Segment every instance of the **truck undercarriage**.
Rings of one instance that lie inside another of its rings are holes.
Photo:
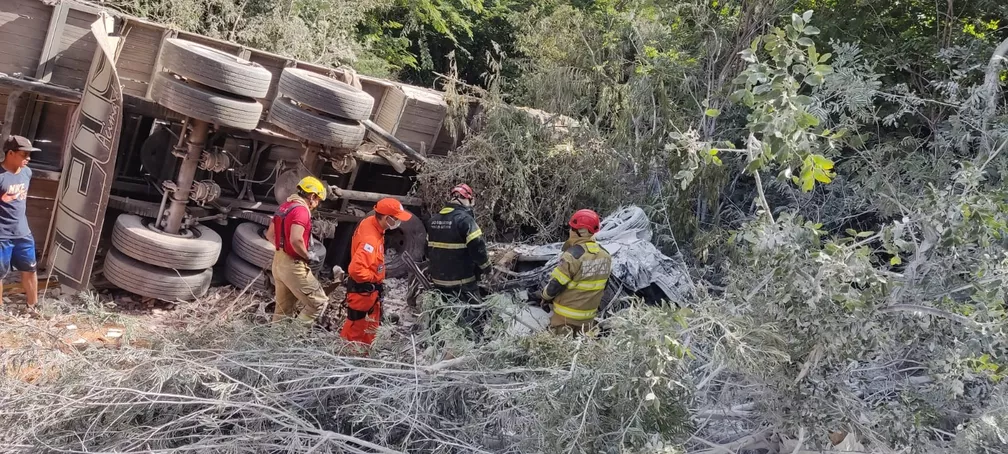
[[[105,241],[104,277],[118,287],[148,298],[192,300],[207,292],[215,272],[234,285],[269,291],[272,247],[262,235],[270,214],[293,193],[298,179],[315,174],[330,187],[330,196],[317,212],[311,247],[326,259],[319,272],[348,260],[347,246],[356,221],[363,218],[379,198],[392,196],[417,213],[421,202],[410,196],[414,177],[428,155],[443,154],[457,142],[445,126],[447,109],[443,96],[431,90],[356,75],[350,68],[325,68],[198,35],[189,34],[75,1],[14,0],[0,5],[0,41],[11,44],[0,55],[0,107],[5,113],[2,134],[23,134],[44,150],[32,157],[33,179],[28,211],[42,266],[51,270],[63,286],[78,291],[87,289],[99,243]],[[426,240],[422,221],[417,217],[387,237],[389,275],[404,275],[408,270],[400,252],[421,258]]]

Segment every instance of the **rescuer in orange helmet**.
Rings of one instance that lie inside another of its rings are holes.
[[[353,235],[351,245],[351,258],[347,273],[347,318],[341,330],[341,337],[349,341],[359,342],[370,345],[373,341],[382,316],[383,283],[385,278],[384,243],[386,230],[398,229],[402,222],[410,220],[412,216],[399,201],[392,198],[383,198],[376,203],[374,214],[363,219],[358,225]]]

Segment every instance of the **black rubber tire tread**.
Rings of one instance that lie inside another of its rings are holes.
[[[266,269],[270,269],[275,251],[275,247],[266,239],[261,235],[266,227],[253,222],[246,222],[241,224],[236,229],[232,241],[232,249],[237,256],[246,262],[260,268]]]
[[[413,215],[409,221],[402,222],[397,231],[386,232],[386,258],[385,265],[387,278],[403,278],[409,276],[409,268],[401,254],[390,258],[388,252],[390,248],[397,249],[404,249],[409,252],[413,259],[420,262],[425,261],[427,232],[423,221],[414,213],[410,210]],[[393,244],[401,240],[401,244]]]
[[[111,236],[112,245],[122,253],[143,263],[162,268],[184,270],[203,270],[212,267],[218,260],[221,250],[221,237],[213,230],[201,224],[194,227],[194,237],[190,238],[179,237],[165,234],[148,228],[143,218],[132,214],[122,214],[115,221]]]
[[[272,73],[259,64],[245,60],[217,49],[194,42],[176,38],[169,38],[163,42],[161,58],[162,66],[169,71],[190,80],[239,96],[253,98],[266,98],[272,79]]]
[[[264,107],[258,101],[234,98],[213,92],[208,89],[188,84],[167,73],[161,72],[154,77],[151,97],[160,104],[182,115],[218,125],[247,131],[251,131],[257,127]]]
[[[131,258],[114,248],[110,248],[104,262],[104,273],[107,280],[119,288],[141,296],[168,301],[190,301],[205,295],[209,289],[212,277],[212,268],[198,271],[186,271],[163,268],[150,265]]]
[[[274,293],[274,288],[271,282],[270,273],[244,260],[235,254],[229,254],[226,260],[226,271],[225,269],[226,280],[232,285],[239,290],[243,289],[251,283],[250,290],[270,294]]]
[[[360,146],[364,139],[365,133],[365,127],[355,121],[325,117],[301,108],[291,102],[289,98],[277,97],[272,104],[267,121],[281,128],[285,131],[307,141],[340,148],[355,149]]]
[[[374,104],[374,97],[360,89],[330,77],[298,68],[283,68],[278,85],[278,93],[323,112],[342,118],[358,121],[369,118]]]
[[[234,234],[232,244],[233,254],[244,261],[256,267],[268,270],[272,268],[272,262],[275,251],[274,246],[259,234],[266,229],[259,224],[252,222],[247,222],[239,225]],[[327,250],[323,242],[312,236],[309,250],[316,253],[320,260],[320,265],[310,268],[317,275],[321,270],[327,254]]]

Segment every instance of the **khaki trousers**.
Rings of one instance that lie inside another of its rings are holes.
[[[308,323],[313,322],[327,303],[328,299],[319,282],[308,267],[307,263],[293,258],[283,251],[276,251],[273,258],[272,269],[275,286],[276,307],[273,317],[273,322],[297,315],[297,320]]]

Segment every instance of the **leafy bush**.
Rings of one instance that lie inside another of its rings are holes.
[[[591,208],[603,213],[633,199],[628,190],[634,177],[624,169],[625,158],[616,151],[608,148],[589,128],[560,126],[564,120],[546,118],[529,111],[490,101],[482,105],[484,109],[476,121],[478,125],[460,147],[441,160],[436,161],[418,177],[418,191],[424,199],[430,201],[432,210],[440,209],[451,187],[461,182],[469,183],[476,193],[475,213],[482,228],[491,238],[554,240],[562,233],[569,217],[576,209]]]

